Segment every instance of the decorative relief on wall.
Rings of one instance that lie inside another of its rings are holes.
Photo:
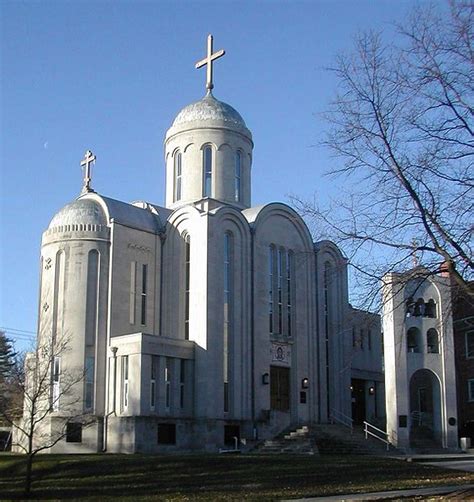
[[[146,253],[151,253],[151,248],[133,243],[129,243],[128,246],[128,248],[133,249]]]
[[[43,311],[46,312],[47,312],[49,308],[49,304],[46,302],[45,302],[42,307]]]
[[[272,343],[271,348],[272,362],[281,363],[281,364],[290,365],[291,361],[291,348],[288,344],[276,343]]]
[[[45,270],[49,270],[51,268],[52,264],[52,260],[50,257],[45,260]]]

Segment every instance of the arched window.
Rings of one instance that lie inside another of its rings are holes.
[[[439,353],[439,340],[437,331],[433,328],[430,328],[427,333],[427,349],[428,353]]]
[[[410,353],[420,353],[421,351],[421,344],[420,333],[418,329],[414,327],[413,327],[408,330],[407,335],[407,351]]]
[[[293,275],[292,271],[293,253],[288,250],[286,258],[286,267],[287,289],[287,332],[288,336],[292,336],[292,275]]]
[[[241,201],[241,182],[242,160],[242,155],[240,151],[237,151],[235,158],[235,164],[234,187],[234,195],[236,203]]]
[[[231,336],[232,328],[233,294],[233,242],[232,235],[227,231],[224,236],[224,316],[223,349],[223,368],[224,390],[224,413],[229,411],[229,352],[229,343]]]
[[[406,317],[410,317],[414,315],[415,311],[415,303],[412,297],[409,297],[406,301]]]
[[[432,299],[430,299],[425,305],[425,316],[431,318],[436,318],[436,304],[434,300]]]
[[[185,322],[185,339],[189,341],[189,322],[190,300],[190,235],[188,234],[185,238],[185,268],[184,272],[185,278],[185,306],[184,304],[185,310],[184,320]]]
[[[182,156],[181,152],[177,151],[174,156],[174,202],[181,200],[182,192]]]
[[[278,298],[278,333],[283,333],[283,257],[284,251],[280,248],[277,255],[277,276]]]
[[[212,197],[212,167],[213,162],[212,155],[212,146],[206,146],[203,151],[203,197]]]
[[[425,304],[423,299],[422,298],[418,298],[417,302],[416,300],[414,315],[417,316],[424,316],[425,312]]]

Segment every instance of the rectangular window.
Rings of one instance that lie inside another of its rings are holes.
[[[94,391],[94,378],[95,362],[94,357],[86,357],[85,368],[85,408],[90,411],[93,407]]]
[[[269,333],[273,333],[274,329],[274,325],[273,310],[274,306],[273,289],[273,279],[275,256],[275,250],[273,246],[270,246],[269,251]]]
[[[142,281],[141,304],[141,324],[144,325],[146,324],[146,309],[147,287],[147,265],[143,263],[142,268]]]
[[[359,343],[361,351],[362,350],[364,349],[364,330],[362,329],[360,329],[360,338]]]
[[[128,406],[129,386],[129,361],[128,356],[122,356],[121,373],[122,371],[122,411],[126,410]]]
[[[291,283],[292,255],[290,251],[288,251],[286,257],[287,281],[287,328],[288,336],[291,337],[292,335],[292,288]]]
[[[150,378],[150,409],[155,411],[156,395],[156,357],[152,355],[151,357]]]
[[[61,365],[59,357],[53,357],[53,373],[52,377],[53,383],[52,399],[52,403],[51,403],[53,411],[59,411],[60,391],[60,383]]]
[[[282,293],[283,283],[283,252],[279,248],[278,253],[277,267],[278,267],[277,273],[278,287],[278,334],[283,332],[282,322],[283,324],[283,308],[282,297],[283,291]]]
[[[174,424],[162,423],[158,425],[158,435],[157,440],[158,444],[176,444],[176,425]]]
[[[470,359],[474,357],[474,331],[469,331],[471,332],[466,332],[465,336],[466,344],[466,358]]]
[[[356,330],[354,326],[352,328],[352,346],[355,348],[357,348],[357,343]]]
[[[165,406],[168,411],[170,409],[171,401],[171,359],[167,358],[166,359],[166,363],[164,371],[165,389]]]
[[[369,329],[367,333],[368,350],[372,350],[372,333],[370,329]]]
[[[469,381],[468,379],[468,401],[470,402],[474,402],[474,379],[470,379]]]
[[[180,408],[182,409],[184,408],[185,400],[185,360],[181,358],[180,363]]]
[[[66,442],[82,443],[82,425],[81,423],[69,422],[66,426]]]
[[[132,260],[130,268],[130,295],[129,316],[129,320],[130,324],[135,324],[136,300],[136,277],[137,263]]]
[[[212,147],[208,146],[204,148],[203,156],[204,170],[203,197],[212,197]]]

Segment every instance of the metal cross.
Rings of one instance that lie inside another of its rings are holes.
[[[225,54],[225,50],[220,50],[214,53],[213,52],[213,36],[209,33],[207,40],[207,56],[203,59],[195,64],[196,69],[197,69],[207,64],[207,76],[206,89],[210,92],[213,88],[213,61],[221,57]]]
[[[93,191],[90,185],[91,181],[91,163],[95,163],[96,157],[90,150],[87,150],[83,159],[80,164],[84,171],[84,182],[83,186],[82,193],[87,193]]]

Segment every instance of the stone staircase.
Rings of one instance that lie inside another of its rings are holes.
[[[316,445],[321,455],[329,454],[336,455],[356,454],[381,456],[392,455],[400,453],[392,445],[387,452],[386,444],[370,436],[366,440],[363,428],[355,426],[351,435],[349,428],[336,424],[320,424],[311,426],[311,431],[310,435]]]
[[[293,431],[287,431],[270,440],[265,440],[263,444],[259,445],[255,452],[261,454],[299,454],[314,455],[318,453],[318,450],[310,434],[310,430],[307,426],[303,426]]]

